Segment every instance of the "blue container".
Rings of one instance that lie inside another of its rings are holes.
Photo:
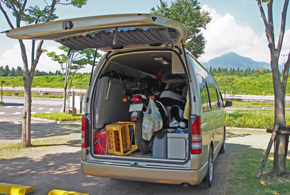
[[[179,129],[174,132],[176,133],[187,133],[184,131]]]

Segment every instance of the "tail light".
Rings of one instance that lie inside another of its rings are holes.
[[[87,142],[86,137],[87,121],[84,115],[82,115],[82,119],[81,132],[81,146],[82,148],[86,148],[87,147],[86,142],[87,144],[86,140]]]
[[[202,150],[202,135],[201,124],[201,120],[200,116],[196,116],[198,117],[192,118],[191,133],[192,138],[191,141],[191,153],[194,154],[201,154]]]
[[[139,95],[134,95],[131,100],[133,102],[141,102],[142,101],[142,97]]]

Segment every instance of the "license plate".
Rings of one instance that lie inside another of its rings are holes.
[[[143,107],[143,103],[141,104],[131,104],[129,110],[129,112],[138,111],[142,111]]]

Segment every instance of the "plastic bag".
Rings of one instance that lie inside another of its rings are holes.
[[[151,140],[153,133],[154,132],[160,130],[163,126],[163,121],[160,113],[155,103],[151,98],[149,101],[147,110],[144,112],[144,116],[142,126],[142,137],[143,139],[148,141]]]

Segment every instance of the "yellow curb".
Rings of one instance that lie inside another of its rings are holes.
[[[55,189],[51,191],[50,191],[48,195],[88,195],[90,194],[78,193],[80,192],[71,191],[59,190]]]
[[[32,186],[27,186],[14,184],[4,183],[0,183],[0,194],[15,195],[24,195],[34,192],[34,190]]]

